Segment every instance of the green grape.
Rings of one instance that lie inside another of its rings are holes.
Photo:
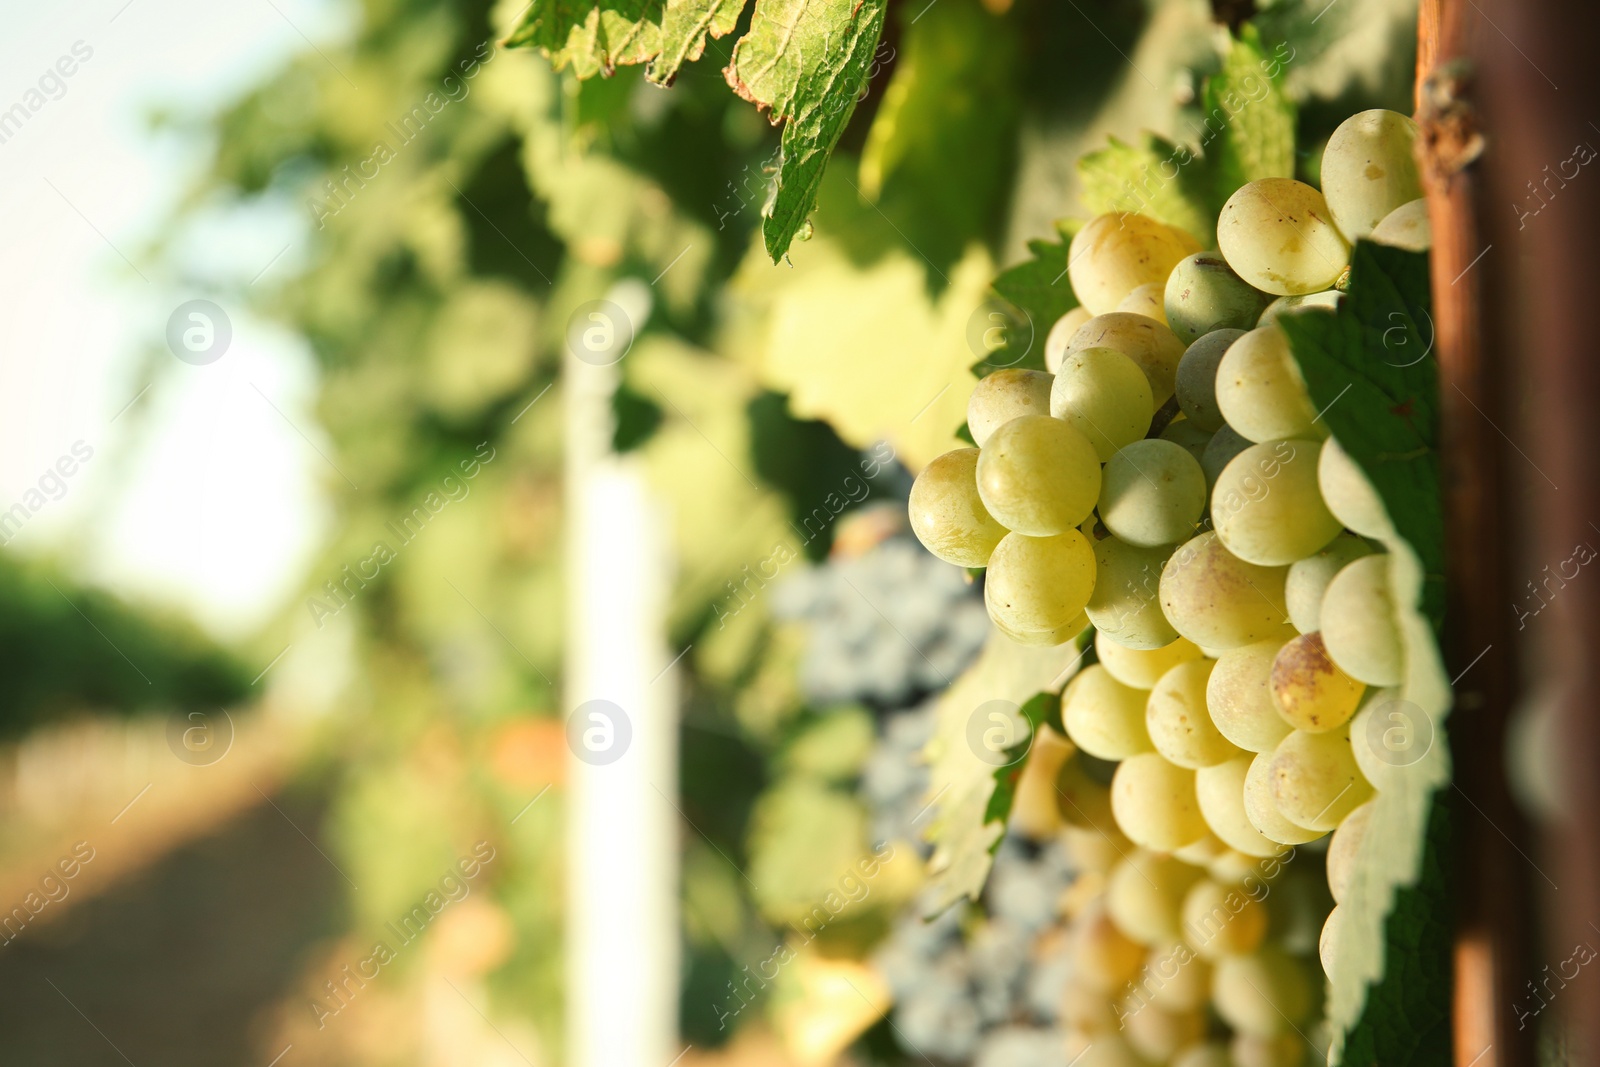
[[[911,488],[908,509],[911,528],[924,547],[939,559],[964,567],[984,567],[995,547],[1008,531],[989,514],[979,495],[975,478],[979,452],[976,447],[950,451],[935,459],[919,473]]]
[[[1090,220],[1072,239],[1068,256],[1068,272],[1072,291],[1093,315],[1107,313],[1136,288],[1147,283],[1164,283],[1177,261],[1201,249],[1189,234],[1137,213],[1107,213]]]
[[[967,405],[968,428],[975,443],[981,448],[998,428],[1013,419],[1028,415],[1050,415],[1052,378],[1048,373],[1027,369],[1009,368],[992,373],[982,379],[974,386]]]
[[[1185,894],[1201,875],[1198,870],[1170,856],[1139,849],[1131,853],[1113,869],[1107,882],[1105,899],[1108,915],[1128,938],[1145,945],[1156,945],[1175,941],[1180,935],[1180,910]]]
[[[1320,633],[1301,634],[1287,642],[1277,654],[1271,670],[1271,685],[1273,697],[1284,720],[1298,730],[1316,733],[1335,729],[1348,721],[1358,706],[1364,686],[1340,670],[1327,655]]]
[[[1417,753],[1416,746],[1432,745],[1431,732],[1418,733],[1419,727],[1426,727],[1415,720],[1419,710],[1401,698],[1401,690],[1397,688],[1370,689],[1349,725],[1355,761],[1363,776],[1379,791],[1390,791],[1402,785],[1411,772],[1410,768],[1425,752]]]
[[[1058,630],[1069,626],[1083,611],[1094,582],[1094,555],[1084,536],[1074,529],[1052,537],[1033,537],[1012,532],[1002,539],[991,556],[985,580],[985,598],[992,618],[1000,626],[1025,633]]]
[[[1165,322],[1185,344],[1191,344],[1205,334],[1222,329],[1252,329],[1271,297],[1241,280],[1218,252],[1203,252],[1188,257],[1177,264],[1167,279],[1164,291]]]
[[[1235,745],[1249,752],[1268,752],[1291,732],[1291,726],[1280,716],[1271,688],[1271,673],[1276,656],[1285,643],[1283,638],[1274,636],[1222,652],[1209,678],[1206,697],[1208,710],[1219,732]]]
[[[1180,663],[1199,658],[1204,654],[1192,642],[1180,637],[1163,646],[1147,649],[1137,649],[1120,644],[1103,630],[1096,633],[1095,646],[1100,664],[1118,680],[1135,689],[1149,690],[1170,669]]]
[[[1173,394],[1177,368],[1184,350],[1184,344],[1162,323],[1144,316],[1125,312],[1111,312],[1088,319],[1068,341],[1068,351],[1093,347],[1107,347],[1122,352],[1140,367],[1150,384],[1154,406],[1158,410]]]
[[[1252,757],[1243,755],[1237,758],[1196,771],[1196,793],[1202,816],[1214,834],[1231,848],[1247,856],[1263,858],[1278,855],[1283,847],[1262,834],[1249,819],[1244,806],[1244,787]]]
[[[1133,843],[1155,851],[1171,851],[1189,844],[1205,835],[1207,829],[1199,811],[1194,789],[1194,771],[1176,766],[1157,753],[1144,753],[1129,758],[1118,765],[1111,786],[1111,810],[1118,826]]]
[[[1206,478],[1208,489],[1213,488],[1217,479],[1230,461],[1253,443],[1233,430],[1230,426],[1225,425],[1213,434],[1200,458],[1202,469]]]
[[[1312,987],[1302,965],[1275,946],[1267,945],[1251,954],[1226,957],[1215,964],[1213,982],[1213,1004],[1222,1019],[1240,1033],[1266,1037],[1291,1034],[1304,1022],[1313,1005]]]
[[[1264,566],[1287,566],[1322,549],[1341,531],[1341,525],[1324,505],[1318,482],[1318,456],[1322,443],[1308,440],[1280,440],[1256,444],[1236,456],[1218,477],[1212,492],[1211,515],[1214,529],[1225,546],[1241,559]]]
[[[1181,446],[1158,438],[1137,440],[1118,451],[1105,464],[1097,509],[1102,523],[1117,537],[1135,546],[1152,547],[1177,543],[1193,533],[1205,509],[1206,493],[1204,474],[1197,460]]]
[[[1156,751],[1178,766],[1193,769],[1215,765],[1240,755],[1240,750],[1221,735],[1213,724],[1205,703],[1207,681],[1216,661],[1208,658],[1183,662],[1167,672],[1150,692],[1146,706],[1145,725]]]
[[[1236,1067],[1226,1046],[1218,1042],[1208,1042],[1201,1044],[1192,1045],[1176,1054],[1171,1061],[1171,1067]]]
[[[1235,1067],[1302,1067],[1305,1061],[1306,1041],[1298,1032],[1290,1032],[1272,1036],[1265,1036],[1243,1033],[1235,1034],[1228,1048]]]
[[[1196,955],[1186,945],[1174,940],[1152,949],[1140,981],[1148,993],[1151,1002],[1170,1010],[1189,1011],[1203,1009],[1210,1000],[1211,965]]]
[[[1318,950],[1319,958],[1325,974],[1332,978],[1338,965],[1340,950],[1339,944],[1344,913],[1341,906],[1335,905],[1328,914],[1319,939]]]
[[[1310,293],[1330,289],[1348,264],[1349,246],[1336,227],[1322,193],[1311,186],[1289,178],[1265,178],[1245,184],[1226,201],[1217,223],[1218,244],[1227,263],[1248,285],[1277,296]]]
[[[1076,978],[1095,990],[1107,994],[1119,991],[1137,975],[1145,960],[1146,948],[1129,938],[1115,925],[1102,905],[1093,905],[1079,916],[1070,929],[1070,954],[1074,964],[1073,972]]]
[[[1121,448],[1144,437],[1149,428],[1154,409],[1149,383],[1138,366],[1127,356],[1112,348],[1093,347],[1073,350],[1064,356],[1049,394],[1048,413],[1078,429],[1095,447],[1099,459],[1104,462]]]
[[[1093,543],[1096,566],[1095,586],[1085,610],[1098,631],[1097,642],[1102,637],[1132,649],[1156,649],[1170,644],[1178,635],[1162,613],[1159,598],[1159,582],[1163,566],[1171,554],[1170,548],[1133,546],[1114,537],[1106,537]]]
[[[1306,843],[1323,836],[1322,832],[1308,829],[1291,821],[1279,811],[1273,794],[1272,763],[1276,749],[1256,754],[1247,770],[1242,797],[1245,812],[1249,821],[1263,836],[1281,845],[1296,845]]]
[[[1288,438],[1320,438],[1326,436],[1299,370],[1290,353],[1286,337],[1277,326],[1254,329],[1231,344],[1219,364],[1215,380],[1216,401],[1225,420],[1238,433],[1255,443]]]
[[[1326,857],[1326,871],[1329,890],[1335,902],[1342,903],[1347,899],[1358,859],[1360,848],[1373,814],[1375,802],[1369,800],[1350,813],[1331,837]]]
[[[1146,691],[1127,686],[1118,681],[1099,663],[1081,670],[1067,686],[1062,696],[1062,720],[1068,736],[1082,751],[1103,760],[1120,760],[1132,755],[1154,750],[1145,727]]]
[[[1062,824],[1055,791],[1055,782],[1062,764],[1074,753],[1074,746],[1047,724],[1040,724],[1017,779],[1007,823],[1007,831],[1034,841],[1042,841],[1054,835]]]
[[[1235,328],[1222,328],[1206,333],[1191,343],[1180,361],[1176,377],[1175,390],[1180,408],[1188,419],[1201,429],[1215,432],[1226,424],[1216,400],[1217,370],[1224,354],[1233,342],[1244,335],[1245,331]]]
[[[1341,533],[1322,550],[1290,565],[1285,585],[1285,601],[1292,623],[1299,632],[1307,633],[1319,630],[1322,599],[1331,580],[1346,564],[1356,559],[1373,554],[1374,550],[1365,540],[1348,533]],[[1333,445],[1331,439],[1327,444],[1320,467],[1326,464],[1326,448]]]
[[[1263,567],[1240,560],[1223,546],[1214,532],[1206,531],[1187,542],[1176,551],[1164,567],[1159,588],[1162,609],[1176,630],[1199,646],[1219,650],[1234,648],[1276,634],[1288,619],[1282,601],[1286,567]]]
[[[1205,1037],[1206,1020],[1201,1011],[1174,1012],[1153,1004],[1145,1004],[1124,1017],[1124,1032],[1127,1042],[1134,1051],[1151,1063],[1166,1063],[1181,1050]]]
[[[1319,488],[1328,509],[1343,525],[1356,533],[1375,538],[1383,538],[1393,532],[1383,503],[1365,475],[1339,444],[1330,437],[1319,460],[1318,471]]]
[[[1431,247],[1431,224],[1425,199],[1418,199],[1400,205],[1383,218],[1372,231],[1369,238],[1375,242],[1417,252],[1427,252]]]
[[[1181,414],[1169,423],[1159,436],[1163,440],[1170,441],[1181,446],[1193,456],[1197,462],[1201,461],[1214,434],[1203,429]]]
[[[1274,750],[1269,775],[1274,805],[1282,816],[1299,826],[1321,832],[1333,831],[1347,814],[1371,797],[1373,789],[1359,770],[1352,748],[1349,727],[1314,734],[1300,729],[1293,732]]]
[[[1394,686],[1401,683],[1403,670],[1403,649],[1389,586],[1389,558],[1384,555],[1373,555],[1354,560],[1339,571],[1328,585],[1321,604],[1321,632],[1329,655],[1338,666],[1353,678],[1374,686]]]
[[[1086,308],[1076,307],[1063,314],[1052,326],[1046,337],[1044,352],[1045,367],[1048,372],[1054,374],[1058,369],[1072,338],[1080,327],[1092,317]]]
[[[1182,922],[1184,939],[1200,957],[1214,963],[1224,957],[1249,954],[1261,944],[1267,930],[1267,910],[1260,902],[1236,887],[1225,886],[1206,878],[1196,882],[1185,897],[1182,908]]]
[[[1262,313],[1257,324],[1258,329],[1273,325],[1285,314],[1335,309],[1343,302],[1344,294],[1337,290],[1328,290],[1320,292],[1298,295],[1282,296],[1272,301]]]
[[[1109,788],[1088,775],[1081,761],[1075,754],[1063,764],[1056,777],[1056,787],[1058,810],[1064,823],[1071,826],[1104,834],[1113,831],[1115,824]]]
[[[1152,282],[1138,286],[1119,302],[1113,311],[1137,314],[1156,320],[1164,325],[1169,325],[1164,305],[1164,285],[1159,282]]]
[[[1335,224],[1349,242],[1369,235],[1378,223],[1397,208],[1424,195],[1412,149],[1419,129],[1410,117],[1390,110],[1372,109],[1348,117],[1335,129],[1324,149],[1320,169],[1322,192]]]
[[[1071,425],[1047,415],[1029,415],[1012,420],[995,431],[980,451],[976,468],[977,492],[991,515],[1009,530],[1039,538],[1071,531],[1090,515],[1100,491],[1101,470],[1094,446]]]

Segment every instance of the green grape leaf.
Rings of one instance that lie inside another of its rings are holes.
[[[671,85],[683,63],[698,60],[703,53],[709,38],[722,38],[733,31],[746,5],[746,0],[667,0],[661,28],[661,52],[651,63],[647,73],[648,80],[661,85]]]
[[[975,715],[984,719],[983,706],[995,700],[1039,709],[1038,694],[1059,690],[1083,657],[1075,642],[1047,648],[1023,646],[994,631],[977,660],[939,699],[936,733],[924,753],[930,765],[929,803],[933,811],[927,838],[935,847],[929,865],[932,913],[942,911],[963,898],[977,899],[992,865],[993,853],[1004,833],[1004,821],[991,818],[992,805],[1002,804],[1008,813],[1010,801],[992,801],[999,784],[996,769],[969,740]],[[1008,786],[1014,797],[1014,779]]]
[[[1321,419],[1377,489],[1393,529],[1381,538],[1391,557],[1391,590],[1406,656],[1400,699],[1408,704],[1411,730],[1426,729],[1429,741],[1422,753],[1386,768],[1342,912],[1341,966],[1331,982],[1326,1011],[1334,1034],[1332,1063],[1420,1067],[1450,1061],[1449,825],[1438,792],[1450,783],[1451,769],[1443,726],[1451,695],[1437,645],[1444,612],[1443,524],[1437,451],[1438,402],[1427,256],[1362,241],[1354,249],[1346,299],[1335,312],[1304,311],[1279,318]],[[1351,743],[1375,744],[1358,731]]]
[[[1113,211],[1136,212],[1187,231],[1206,248],[1214,244],[1214,212],[1210,205],[1205,171],[1193,149],[1147,132],[1132,145],[1111,136],[1108,147],[1084,155],[1077,165],[1081,186],[1080,198],[1086,210],[1095,215]]]
[[[1211,200],[1218,210],[1231,194],[1247,182],[1269,177],[1294,177],[1296,108],[1283,87],[1285,67],[1281,51],[1270,56],[1262,48],[1260,34],[1253,25],[1246,24],[1239,37],[1231,39],[1220,70],[1206,80],[1203,95],[1204,114],[1201,141],[1212,180]]]
[[[1028,734],[1006,750],[1006,763],[993,772],[995,785],[985,810],[984,823],[1006,824],[1015,800],[1016,790],[1033,743],[1041,725],[1049,725],[1064,738],[1065,730],[1061,720],[1061,699],[1059,695],[1047,691],[1036,694],[1023,704],[1019,711],[1028,728]],[[997,838],[992,848],[997,848],[1001,839]]]
[[[620,65],[643,63],[661,52],[662,36],[663,0],[533,0],[505,41],[508,46],[533,46],[546,53],[557,70],[570,66],[578,78],[609,75]]]
[[[1068,241],[1032,240],[1027,245],[1033,257],[1001,272],[992,283],[992,290],[1010,306],[994,313],[1001,332],[1001,345],[984,359],[973,365],[972,372],[980,378],[999,370],[1013,367],[1044,370],[1044,342],[1050,328],[1060,317],[1079,305],[1067,276]]]
[[[844,131],[867,84],[872,62],[883,29],[887,0],[757,0],[749,31],[738,41],[723,75],[737,94],[767,111],[772,124],[784,123],[777,171],[771,195],[763,211],[763,234],[767,253],[776,263],[782,259],[814,207],[827,159]]]

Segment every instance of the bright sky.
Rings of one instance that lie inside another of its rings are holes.
[[[0,514],[20,502],[31,513],[3,552],[54,555],[73,572],[137,600],[177,603],[222,637],[245,636],[275,612],[330,521],[321,488],[339,477],[317,452],[329,448],[313,418],[314,368],[302,340],[246,313],[244,293],[281,282],[305,246],[302,213],[292,207],[211,219],[182,233],[179,268],[155,266],[146,253],[207,158],[209,144],[175,132],[151,132],[148,116],[155,109],[205,113],[233,98],[312,41],[336,40],[348,31],[344,8],[319,0],[95,0],[73,5],[11,5],[0,41],[0,125],[0,198],[7,219],[0,268]],[[206,366],[180,362],[165,346],[166,323],[179,304],[196,297],[213,299],[231,319],[232,341],[222,357]],[[88,461],[50,471],[76,448]]]

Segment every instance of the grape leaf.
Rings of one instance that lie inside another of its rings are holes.
[[[645,62],[661,51],[663,0],[533,0],[505,41],[508,46],[533,46],[545,52],[557,70],[570,66],[580,79],[600,74],[609,76],[617,66]]]
[[[1006,303],[1003,309],[990,313],[1001,332],[1001,344],[996,350],[972,366],[972,372],[980,379],[1001,369],[1014,368],[1045,370],[1044,342],[1050,328],[1062,315],[1079,305],[1067,276],[1068,241],[1031,240],[1027,245],[1033,257],[1001,272],[992,283],[992,290]]]
[[[1058,689],[1077,666],[1082,654],[1074,642],[1047,648],[1023,646],[994,631],[976,661],[939,699],[937,732],[925,751],[930,767],[929,802],[934,811],[928,835],[935,848],[929,864],[930,911],[942,911],[964,897],[977,899],[991,868],[993,851],[1004,833],[1004,816],[998,822],[991,820],[991,802],[997,788],[996,768],[981,758],[968,739],[971,721],[989,701],[1005,701],[1017,706],[1026,702],[1037,711],[1036,694]]]
[[[737,94],[767,111],[772,124],[784,123],[778,168],[770,198],[763,210],[763,233],[767,252],[775,262],[781,260],[815,204],[826,161],[846,127],[867,84],[869,71],[883,29],[887,0],[758,0],[748,32],[738,41],[723,75]]]
[[[1203,96],[1204,116],[1201,140],[1212,182],[1212,201],[1218,210],[1231,194],[1248,182],[1269,177],[1290,177],[1294,176],[1296,108],[1282,86],[1286,66],[1282,49],[1269,56],[1263,51],[1259,31],[1247,23],[1239,37],[1231,39],[1220,70],[1206,80]]]
[[[1210,208],[1205,171],[1193,149],[1147,132],[1132,145],[1111,136],[1108,147],[1084,155],[1077,164],[1081,187],[1080,198],[1086,210],[1094,215],[1115,211],[1133,211],[1185,230],[1208,248],[1214,243],[1214,211]]]
[[[733,31],[746,5],[746,0],[667,0],[661,27],[661,46],[659,55],[651,62],[647,75],[650,81],[662,85],[671,85],[683,63],[700,59],[709,38],[722,38]]]
[[[1393,529],[1381,539],[1391,555],[1391,589],[1405,650],[1406,670],[1400,694],[1431,728],[1431,742],[1421,757],[1406,766],[1391,767],[1377,796],[1347,898],[1343,901],[1342,965],[1330,984],[1327,1011],[1334,1035],[1331,1063],[1406,1067],[1450,1062],[1449,826],[1439,792],[1450,780],[1450,763],[1443,728],[1451,697],[1436,641],[1443,621],[1443,531],[1437,451],[1438,405],[1426,256],[1364,242],[1354,248],[1347,298],[1336,312],[1308,311],[1279,318],[1321,417],[1382,498]]]

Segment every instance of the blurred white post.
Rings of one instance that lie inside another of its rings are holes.
[[[635,460],[613,454],[611,399],[621,364],[597,365],[595,352],[572,343],[587,329],[599,330],[590,340],[603,340],[612,326],[631,337],[632,328],[584,315],[569,332],[564,364],[568,586],[565,712],[570,721],[567,913],[567,1063],[573,1067],[665,1067],[682,1051],[677,1039],[678,958],[677,686],[665,635],[670,576],[669,528]],[[621,310],[641,327],[650,303],[615,290],[597,313],[605,317]],[[620,716],[603,705],[583,711],[585,703],[599,700],[621,709]]]

